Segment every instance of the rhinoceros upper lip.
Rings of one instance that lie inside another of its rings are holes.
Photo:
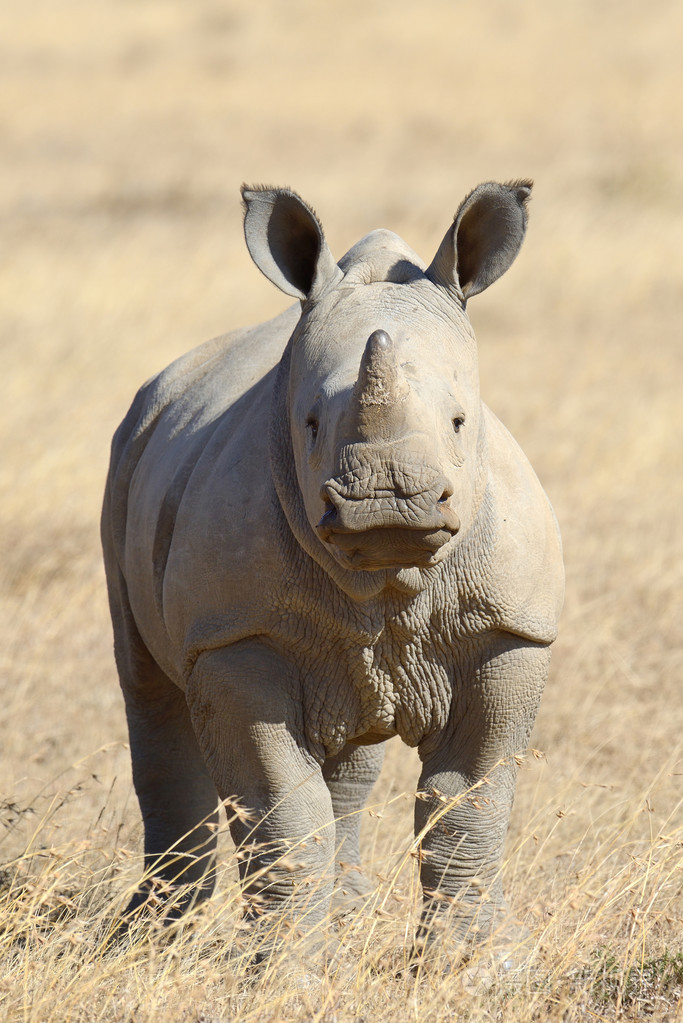
[[[331,532],[340,533],[365,531],[370,529],[395,527],[420,530],[445,528],[456,534],[460,527],[460,520],[450,503],[452,489],[441,479],[434,482],[432,486],[421,489],[403,487],[399,490],[375,487],[367,489],[342,492],[337,480],[328,481],[321,489],[321,497],[325,504],[326,509],[316,527],[319,535]]]
[[[338,509],[332,506],[327,509],[315,527],[320,539],[327,540],[333,535],[360,534],[385,529],[401,529],[407,532],[428,533],[444,530],[453,535],[458,532],[460,525],[459,516],[444,502],[436,506],[431,514],[407,517],[397,510],[388,511],[375,507],[367,512],[349,516],[340,517]]]

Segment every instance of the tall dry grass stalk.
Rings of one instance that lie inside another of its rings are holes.
[[[236,854],[226,849],[218,877],[219,895],[168,926],[151,915],[124,935],[115,935],[116,921],[137,883],[137,854],[124,843],[116,806],[108,803],[80,841],[55,842],[55,830],[69,803],[50,807],[35,824],[23,854],[4,864],[1,901],[3,977],[0,983],[7,1019],[94,1020],[352,1020],[376,1014],[382,1019],[608,1019],[675,1019],[683,976],[683,954],[676,946],[672,928],[681,896],[680,855],[683,829],[673,823],[681,807],[659,816],[653,806],[659,786],[656,780],[642,794],[642,809],[633,813],[622,805],[589,826],[579,843],[556,842],[568,812],[546,805],[533,808],[529,833],[515,843],[505,866],[513,906],[532,933],[521,948],[507,951],[518,967],[506,974],[494,969],[486,946],[463,966],[434,956],[421,967],[411,969],[410,948],[417,917],[419,838],[405,840],[400,821],[408,792],[389,797],[365,811],[376,822],[390,820],[389,834],[371,836],[374,891],[363,905],[318,932],[327,947],[326,967],[317,968],[308,957],[311,938],[275,919],[257,932],[241,924],[243,903],[236,877]],[[260,947],[277,941],[279,949],[259,972],[249,966]],[[312,909],[318,896],[314,886],[309,896]],[[555,862],[559,854],[565,861],[561,872]],[[296,859],[296,847],[282,854]]]
[[[683,1019],[683,872],[680,511],[683,497],[680,325],[683,306],[683,125],[680,4],[522,0],[331,3],[146,0],[139,3],[34,0],[5,10],[0,59],[0,340],[3,370],[0,409],[0,664],[2,687],[0,754],[0,1017],[9,1023],[267,1020],[633,1020]],[[242,180],[290,184],[316,205],[337,256],[374,226],[389,226],[430,259],[462,194],[479,181],[529,175],[537,179],[527,242],[513,270],[469,310],[480,341],[482,392],[528,453],[555,505],[563,531],[568,577],[567,604],[533,744],[546,753],[522,767],[503,877],[513,911],[532,932],[529,969],[513,978],[492,978],[483,954],[464,971],[403,969],[419,908],[411,821],[417,758],[393,741],[364,826],[364,857],[376,894],[332,932],[340,948],[323,976],[301,976],[292,932],[269,973],[245,971],[235,850],[221,833],[219,893],[170,934],[161,926],[113,948],[107,939],[141,870],[141,831],[131,782],[122,705],[114,670],[96,526],[110,437],[139,383],[190,346],[232,327],[263,319],[281,308],[280,296],[253,270],[242,242],[237,188]]]

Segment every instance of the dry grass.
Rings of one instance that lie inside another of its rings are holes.
[[[680,507],[683,501],[680,326],[683,309],[683,73],[680,59],[683,13],[674,0],[604,2],[395,0],[278,3],[33,1],[6,9],[0,51],[1,219],[0,294],[4,397],[0,409],[0,617],[3,694],[0,943],[0,1016],[9,1023],[270,1020],[658,1020],[683,1019],[683,874]],[[528,175],[537,178],[530,233],[519,263],[470,309],[480,339],[483,394],[524,446],[556,506],[565,541],[569,593],[550,681],[533,742],[548,754],[521,772],[505,874],[511,903],[535,934],[531,971],[514,984],[486,984],[469,975],[396,976],[415,905],[414,860],[408,855],[415,760],[392,742],[366,831],[367,869],[378,878],[378,901],[340,933],[342,950],[329,976],[303,984],[281,963],[277,977],[249,978],[228,950],[240,910],[231,845],[222,841],[225,872],[219,896],[170,944],[156,934],[137,945],[106,952],[106,933],[139,869],[141,839],[113,661],[97,535],[98,509],[111,434],[140,380],[207,336],[268,316],[284,303],[250,265],[241,237],[237,188],[242,180],[291,184],[317,206],[337,255],[371,227],[390,226],[430,258],[462,193],[480,180]]]

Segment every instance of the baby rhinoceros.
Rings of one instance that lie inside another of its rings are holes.
[[[344,876],[344,890],[360,895],[369,887],[360,871],[359,816],[380,769],[384,741],[395,735],[418,750],[422,766],[415,818],[424,906],[414,954],[450,955],[488,938],[506,918],[499,871],[515,786],[516,758],[526,747],[547,674],[564,589],[560,542],[551,506],[520,448],[479,397],[476,342],[465,310],[467,300],[489,286],[511,266],[525,234],[530,181],[481,184],[465,198],[429,267],[392,231],[373,230],[336,264],[314,211],[289,189],[243,188],[246,245],[258,269],[297,304],[273,320],[214,339],[178,360],[143,387],[114,437],[102,528],[117,664],[126,705],[134,779],[145,827],[145,877],[127,912],[133,918],[154,890],[205,898],[214,888],[217,803],[236,798],[247,811],[231,816],[248,910],[267,956],[278,946],[282,918],[312,935],[328,913],[340,862],[358,867]]]

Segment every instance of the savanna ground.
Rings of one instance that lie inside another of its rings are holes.
[[[219,2],[34,1],[5,6],[0,41],[0,284],[2,344],[0,598],[2,642],[0,1014],[8,1023],[272,1020],[683,1020],[683,708],[681,700],[680,545],[683,492],[680,327],[683,310],[683,11],[675,1],[483,0],[479,3],[394,0]],[[292,185],[317,207],[337,256],[370,228],[390,226],[430,260],[462,195],[479,180],[536,177],[529,235],[515,267],[469,309],[480,342],[482,394],[526,449],[557,510],[566,546],[567,600],[547,691],[531,745],[542,752],[521,770],[504,874],[511,905],[535,936],[530,970],[518,979],[485,984],[464,973],[413,977],[397,971],[414,922],[417,877],[410,840],[417,757],[393,741],[366,825],[366,863],[379,888],[375,901],[341,932],[342,953],[326,978],[306,986],[287,976],[286,957],[276,976],[252,977],[226,955],[240,912],[232,846],[224,838],[221,893],[173,944],[153,934],[139,945],[106,952],[106,932],[140,870],[141,828],[130,778],[123,710],[115,676],[97,526],[110,437],[140,381],[201,340],[275,313],[286,300],[255,271],[243,245],[237,189],[242,180]]]

